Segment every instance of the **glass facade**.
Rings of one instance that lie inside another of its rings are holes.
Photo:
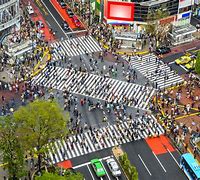
[[[162,8],[164,7],[171,17],[171,15],[175,15],[179,12],[178,11],[179,0],[159,1],[140,0],[132,0],[132,2],[135,2],[135,8],[134,21],[146,22],[147,20],[147,16],[150,11],[155,11],[157,9]],[[154,2],[156,3],[151,3]]]
[[[19,22],[20,16],[19,4],[19,0],[0,0],[0,31],[4,31],[3,30],[8,28],[14,25]]]

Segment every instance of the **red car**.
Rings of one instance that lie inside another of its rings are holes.
[[[76,26],[79,27],[81,26],[81,24],[78,18],[76,17],[78,16],[73,16],[73,20]]]

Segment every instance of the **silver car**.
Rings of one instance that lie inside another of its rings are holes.
[[[117,163],[113,158],[110,158],[106,160],[107,166],[108,164],[108,167],[114,177],[121,176],[121,172]]]

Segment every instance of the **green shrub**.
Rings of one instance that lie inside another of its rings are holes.
[[[200,51],[198,51],[197,58],[196,59],[195,70],[197,74],[200,74]]]
[[[121,165],[129,180],[138,180],[138,174],[137,170],[135,166],[131,165],[130,160],[129,160],[127,155],[125,152],[123,155],[119,157],[119,161]]]

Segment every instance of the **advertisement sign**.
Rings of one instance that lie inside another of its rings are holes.
[[[171,17],[164,18],[160,20],[160,24],[168,24],[175,21],[176,20],[176,16],[169,16]]]
[[[108,1],[107,4],[107,9],[106,7],[107,13],[105,13],[106,18],[112,20],[130,21],[132,21],[134,20],[134,3],[126,2],[122,2]]]

